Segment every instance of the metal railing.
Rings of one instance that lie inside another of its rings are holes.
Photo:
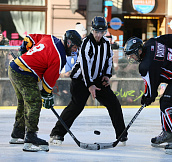
[[[138,71],[138,64],[130,64],[125,57],[122,49],[112,51],[114,52],[114,56],[113,60],[114,64],[112,72],[112,77],[110,80],[110,84],[113,91],[116,95],[120,101],[121,105],[140,105],[141,97],[143,94],[144,88],[144,84],[142,79]],[[17,103],[15,93],[8,77],[8,67],[9,63],[12,59],[12,56],[10,55],[11,51],[17,56],[19,47],[17,46],[0,46],[0,63],[1,67],[0,72],[0,106],[8,106],[17,105]],[[55,87],[54,85],[53,92],[54,96],[55,106],[63,106],[67,105],[70,101],[71,94],[70,93],[70,84],[71,80],[70,77],[65,75],[65,73],[62,73],[60,77],[57,81]],[[100,105],[97,101],[92,99],[92,97],[89,97],[89,98],[86,105],[89,106],[98,106]]]

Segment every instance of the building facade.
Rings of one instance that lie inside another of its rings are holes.
[[[52,34],[58,37],[62,37],[65,31],[69,29],[75,29],[75,25],[79,22],[86,28],[89,34],[91,25],[91,21],[94,16],[98,15],[106,17],[109,24],[109,32],[116,37],[113,38],[122,46],[128,38],[132,36],[136,36],[140,38],[144,41],[152,37],[164,34],[172,34],[172,12],[170,7],[172,4],[172,0],[62,0],[41,0],[37,1],[31,0],[0,0],[0,29],[4,34],[10,41],[10,45],[20,45],[22,39],[26,34],[31,33],[41,33]],[[116,30],[115,26],[119,25],[119,22],[111,22],[112,18],[114,21],[116,17],[121,20],[120,28]],[[111,2],[109,8],[106,6],[107,2]]]

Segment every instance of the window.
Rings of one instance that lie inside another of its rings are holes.
[[[0,32],[3,32],[3,35],[9,39],[9,41],[10,45],[15,46],[21,45],[21,43],[23,39],[27,34],[34,33],[46,33],[46,25],[47,19],[46,21],[47,5],[47,0],[41,0],[37,1],[33,0],[1,0],[0,5]]]

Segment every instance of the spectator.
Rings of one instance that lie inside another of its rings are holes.
[[[0,49],[0,78],[5,77],[7,77],[7,73],[6,73],[7,71],[6,66],[6,62],[8,58],[8,50],[4,49]],[[2,82],[0,85],[0,104],[3,105],[4,105],[4,101],[5,102],[3,98],[3,96],[5,92],[4,90],[6,85],[6,82]],[[4,36],[1,31],[0,34],[0,46],[5,46],[9,45],[9,40],[5,37]]]
[[[111,46],[112,49],[119,49],[119,45],[115,42],[113,42],[111,33],[107,32],[106,37],[109,39]]]
[[[2,32],[0,32],[0,46],[5,45],[9,45],[9,40],[5,37],[4,36]]]
[[[76,31],[80,34],[82,38],[86,37],[87,31],[83,25],[79,22],[77,22],[75,28]]]

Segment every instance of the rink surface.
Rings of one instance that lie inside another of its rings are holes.
[[[0,162],[33,162],[56,162],[54,161],[63,162],[172,162],[172,155],[165,154],[164,148],[155,148],[151,147],[150,142],[151,138],[157,135],[161,132],[160,119],[159,112],[159,108],[144,108],[138,117],[128,131],[129,135],[128,136],[129,138],[125,147],[120,143],[114,148],[109,149],[95,150],[85,150],[77,146],[69,134],[65,135],[65,140],[61,146],[49,146],[50,152],[26,152],[22,151],[23,145],[9,145],[10,136],[13,126],[15,114],[16,109],[0,109]],[[111,122],[106,109],[104,108],[92,108],[90,109],[85,109],[75,121],[71,129],[71,130],[78,140],[85,143],[104,142],[111,142],[116,141],[114,131],[112,127]],[[39,127],[39,131],[38,136],[48,141],[50,132],[54,125],[57,119],[51,110],[42,109],[40,118]],[[126,126],[128,124],[135,114],[139,108],[123,108],[123,110]],[[95,135],[93,130],[98,130],[102,133],[99,135]],[[63,109],[55,109],[60,114]]]

